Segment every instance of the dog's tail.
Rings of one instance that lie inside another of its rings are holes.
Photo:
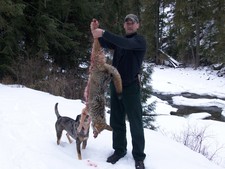
[[[55,113],[57,117],[58,120],[60,117],[61,117],[58,111],[58,103],[56,103],[55,106]]]

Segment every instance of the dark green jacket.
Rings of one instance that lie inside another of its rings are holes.
[[[103,35],[99,40],[100,43],[103,48],[107,48],[112,49],[114,50],[113,61],[112,65],[117,68],[117,69],[121,76],[122,80],[123,86],[126,86],[132,83],[137,80],[138,80],[138,74],[140,73],[143,60],[146,50],[146,41],[143,36],[139,35],[136,33],[124,36],[124,37],[116,35],[108,31],[105,31]]]

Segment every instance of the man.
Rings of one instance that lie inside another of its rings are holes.
[[[137,31],[139,27],[139,20],[137,16],[133,14],[128,14],[124,20],[124,27],[126,34],[124,37],[116,35],[108,31],[99,28],[92,30],[92,34],[94,38],[99,38],[100,43],[103,48],[108,48],[114,50],[113,59],[113,66],[117,68],[121,76],[123,85],[123,89],[122,98],[118,96],[115,90],[115,87],[113,83],[110,84],[111,96],[111,107],[110,124],[113,129],[113,146],[114,152],[109,158],[108,156],[107,162],[114,164],[121,158],[125,156],[127,152],[126,125],[125,121],[127,116],[129,121],[133,147],[132,152],[133,157],[135,161],[135,165],[136,169],[145,169],[144,160],[146,156],[144,152],[145,142],[142,119],[142,108],[140,98],[140,86],[139,75],[141,68],[142,63],[146,50],[146,41],[142,36],[137,34]],[[92,21],[91,26],[92,27],[94,23]]]

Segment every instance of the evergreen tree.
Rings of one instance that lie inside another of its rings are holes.
[[[197,68],[201,59],[206,59],[210,60],[214,62],[223,61],[224,48],[220,45],[224,44],[224,12],[224,0],[205,0],[207,1],[200,0],[196,1],[192,0],[188,1],[183,1],[177,0],[176,2],[175,15],[174,22],[177,30],[177,34],[178,54],[180,58],[184,62],[189,63],[190,60]]]
[[[111,1],[104,1],[104,3],[102,3],[102,7],[100,13],[99,12],[99,17],[102,22],[102,27],[105,28],[103,27],[108,28],[106,29],[115,33],[123,35],[124,32],[123,25],[125,15],[131,12],[130,7],[131,9],[129,0],[119,1],[121,0],[113,0]]]
[[[210,3],[212,7],[211,12],[213,17],[211,22],[213,23],[213,27],[215,31],[213,34],[213,37],[212,37],[214,40],[211,44],[214,49],[215,50],[209,50],[206,52],[211,54],[209,57],[211,61],[218,63],[223,62],[224,64],[225,60],[225,23],[225,0],[211,0]]]
[[[157,54],[159,52],[155,52],[157,51],[157,47],[156,45],[157,41],[156,36],[158,31],[156,28],[158,27],[154,24],[156,24],[156,15],[158,15],[157,12],[159,10],[156,10],[157,8],[156,4],[157,5],[155,0],[143,0],[142,4],[143,4],[142,22],[143,31],[142,31],[145,36],[147,40],[147,44],[148,48],[147,53],[147,59],[152,59],[156,60]]]
[[[19,3],[14,3],[13,1],[9,0],[0,0],[0,52],[0,80],[7,76],[15,80],[16,78],[15,70],[12,67],[12,63],[19,51],[23,50],[22,47],[23,42],[22,37],[22,33],[20,32],[21,26],[22,28],[23,22],[21,21],[23,18],[23,13],[24,5],[18,2]]]

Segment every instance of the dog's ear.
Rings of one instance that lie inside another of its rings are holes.
[[[75,122],[76,120],[76,122],[80,120],[81,115],[77,115]]]

